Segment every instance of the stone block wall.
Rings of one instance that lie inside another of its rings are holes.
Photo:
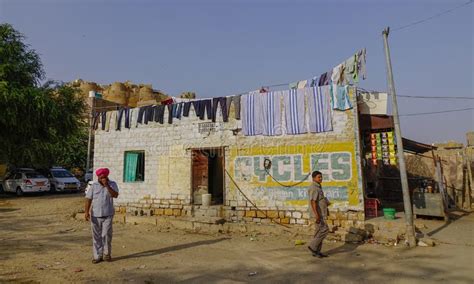
[[[200,124],[211,122],[208,120],[202,121],[197,118],[192,107],[188,118],[184,117],[180,120],[174,119],[172,124],[161,124],[153,122],[136,126],[136,115],[138,108],[132,111],[132,128],[106,131],[97,130],[95,134],[95,150],[94,163],[95,167],[108,167],[111,171],[110,178],[118,183],[120,195],[116,202],[117,209],[138,215],[192,216],[196,211],[191,204],[192,164],[191,149],[223,147],[225,155],[225,179],[224,202],[216,214],[230,222],[247,222],[264,223],[277,222],[304,225],[308,223],[307,199],[306,190],[311,182],[310,171],[317,169],[324,173],[323,187],[333,204],[330,209],[333,215],[339,212],[341,219],[335,219],[330,221],[360,221],[359,216],[356,220],[349,212],[363,212],[363,201],[360,162],[360,148],[357,117],[357,105],[351,88],[351,97],[354,108],[346,111],[333,111],[333,131],[313,134],[270,136],[245,136],[240,132],[242,122],[234,118],[232,105],[229,122],[223,123],[219,113],[213,130],[208,132],[199,131]],[[123,176],[124,164],[125,151],[145,151],[145,182],[124,182]],[[266,174],[263,168],[263,162],[265,158],[272,160],[272,168],[269,170],[278,182]],[[260,208],[260,212],[244,197],[237,187],[253,202]],[[166,110],[165,117],[169,117]]]

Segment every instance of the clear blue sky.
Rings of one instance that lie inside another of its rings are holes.
[[[350,1],[266,1],[262,0],[246,1],[68,1],[0,0],[0,22],[10,23],[27,37],[27,42],[40,54],[49,79],[68,81],[80,78],[105,84],[128,80],[138,83],[148,83],[170,95],[177,95],[183,91],[195,91],[199,97],[223,96],[255,89],[263,85],[291,82],[323,73],[339,63],[361,48],[367,48],[368,79],[361,83],[362,87],[383,91],[387,88],[381,31],[388,25],[393,28],[425,18],[469,0],[436,1],[386,1],[382,0]],[[474,96],[473,91],[473,3],[446,15],[389,35],[396,88],[399,95],[450,96]],[[428,143],[453,139],[465,143],[465,132],[474,130],[474,111],[401,118],[402,132],[405,137]],[[418,100],[399,98],[400,113],[404,114],[474,107],[474,100]]]

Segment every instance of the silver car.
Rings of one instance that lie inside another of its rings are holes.
[[[19,197],[25,193],[42,192],[46,192],[50,190],[50,185],[48,179],[44,176],[37,172],[32,169],[20,169],[7,174],[5,178],[3,183],[3,187],[5,192],[11,192],[16,193]]]
[[[75,176],[65,169],[58,167],[54,167],[56,168],[51,168],[48,172],[47,176],[49,180],[51,188],[50,189],[51,192],[57,191],[61,191],[76,192],[80,190],[81,184],[79,180]]]

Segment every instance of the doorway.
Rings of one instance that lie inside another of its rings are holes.
[[[192,152],[192,196],[193,204],[197,205],[202,204],[202,194],[211,194],[211,205],[222,205],[224,200],[224,148],[203,148],[201,149],[193,149]]]

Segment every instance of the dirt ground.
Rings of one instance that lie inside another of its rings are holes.
[[[73,219],[72,215],[83,207],[83,194],[58,194],[53,195],[17,197],[6,195],[0,195],[0,282],[32,282],[51,283],[80,282],[119,283],[123,282],[144,283],[166,283],[175,282],[198,283],[243,283],[247,282],[282,283],[474,283],[474,214],[461,213],[452,223],[446,225],[440,221],[427,221],[426,232],[440,243],[434,247],[419,247],[411,249],[370,244],[358,245],[328,242],[323,247],[331,256],[325,259],[318,259],[311,256],[305,245],[295,247],[291,236],[258,236],[254,238],[245,235],[233,236],[223,234],[213,235],[196,234],[166,229],[160,231],[156,226],[148,225],[114,224],[113,262],[91,263],[92,255],[90,225],[84,221]]]

